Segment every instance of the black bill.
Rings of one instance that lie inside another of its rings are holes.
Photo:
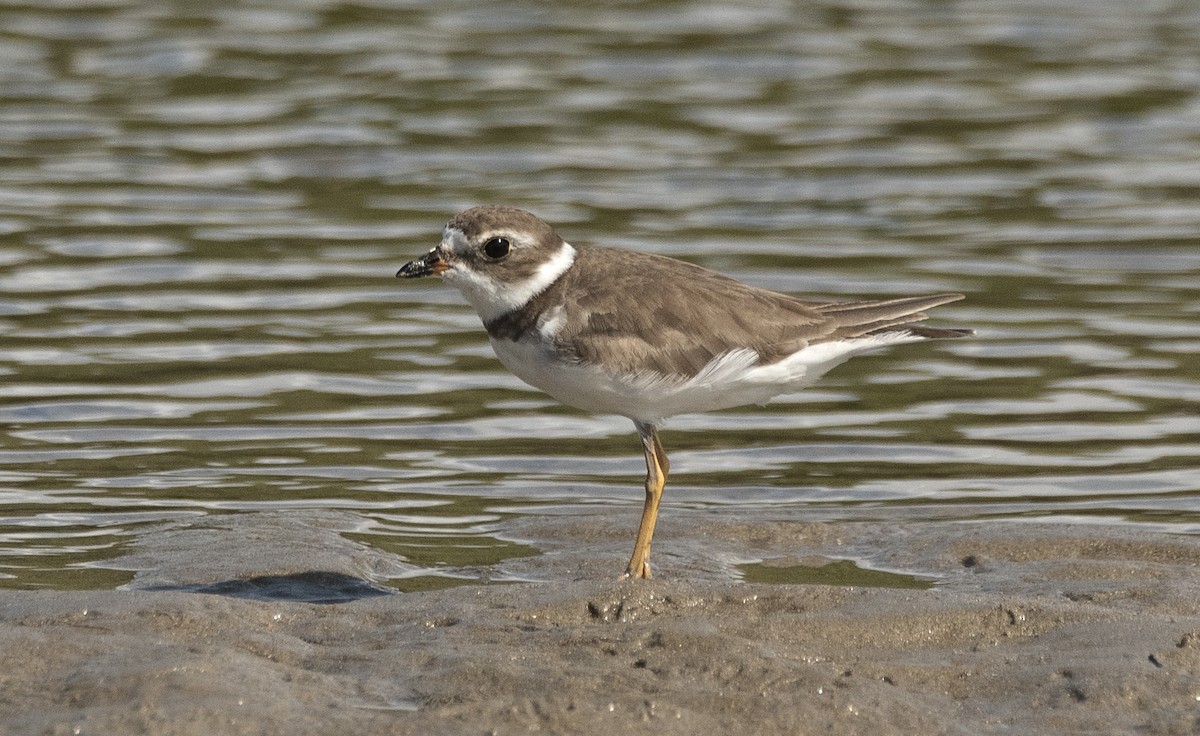
[[[447,264],[438,253],[437,249],[433,249],[420,258],[410,261],[400,268],[396,275],[399,278],[416,278],[434,275],[439,275],[446,270]]]

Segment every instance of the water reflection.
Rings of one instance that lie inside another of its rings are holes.
[[[109,588],[203,549],[159,532],[268,514],[254,534],[282,545],[306,528],[303,514],[332,514],[318,537],[327,548],[349,539],[386,562],[334,570],[381,581],[494,578],[496,562],[537,550],[502,538],[505,520],[519,514],[599,514],[640,504],[639,458],[627,420],[579,415],[531,391],[495,364],[475,316],[448,287],[394,283],[395,267],[430,246],[455,210],[488,201],[521,204],[552,220],[569,239],[645,249],[694,260],[768,288],[838,298],[962,290],[969,300],[938,309],[939,319],[980,329],[976,341],[905,347],[844,365],[811,392],[770,405],[677,419],[668,427],[674,474],[667,505],[721,508],[750,520],[1095,519],[1193,532],[1200,529],[1195,350],[1199,344],[1200,112],[1194,60],[1200,14],[1191,4],[1149,8],[1054,0],[1001,3],[848,2],[800,7],[770,2],[578,4],[328,3],[151,7],[121,0],[99,4],[11,2],[0,7],[0,151],[0,585]]]

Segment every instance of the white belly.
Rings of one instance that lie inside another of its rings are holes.
[[[810,385],[827,371],[856,354],[886,345],[920,340],[914,337],[892,334],[806,347],[783,360],[769,365],[756,365],[758,356],[751,350],[737,350],[715,358],[697,376],[683,380],[648,371],[639,373],[612,375],[595,366],[564,362],[542,343],[530,341],[491,340],[492,347],[500,361],[517,377],[568,405],[592,412],[615,414],[655,425],[672,416],[763,403],[778,395],[795,393]]]

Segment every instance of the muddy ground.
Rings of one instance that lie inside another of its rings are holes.
[[[142,573],[126,589],[111,591],[0,591],[0,731],[13,734],[510,734],[523,733],[714,734],[1200,734],[1200,538],[1121,527],[1024,523],[819,524],[723,522],[705,517],[674,524],[656,542],[656,578],[647,582],[619,582],[632,517],[607,521],[558,519],[519,522],[514,532],[541,540],[541,555],[504,562],[488,573],[513,582],[381,595],[365,580],[386,564],[308,519],[307,554],[256,545],[243,527],[191,531],[208,553],[187,548],[185,531],[173,530],[158,547],[177,551],[153,567],[153,543],[141,552]],[[742,561],[787,580],[839,559],[903,573],[853,585],[749,583],[736,579]],[[273,599],[270,586],[328,592],[332,604]],[[268,600],[240,598],[256,585]]]

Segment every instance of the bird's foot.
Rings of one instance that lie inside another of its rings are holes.
[[[630,563],[625,572],[620,579],[624,580],[633,579],[649,579],[652,577],[650,565],[647,559],[638,564]]]

